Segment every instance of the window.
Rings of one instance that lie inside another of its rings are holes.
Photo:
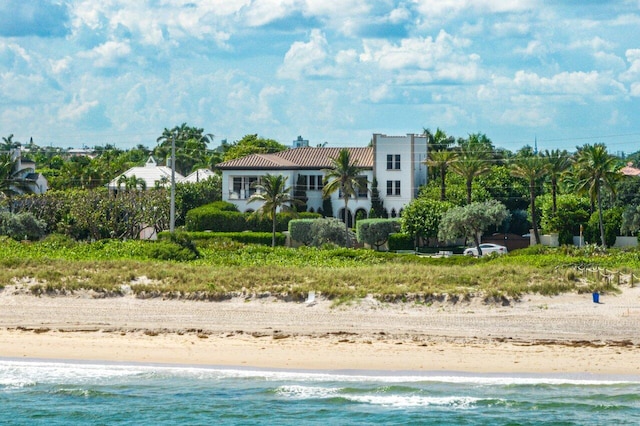
[[[401,166],[401,156],[398,154],[394,155],[392,154],[388,154],[387,157],[387,170],[400,170]]]
[[[368,190],[367,181],[366,177],[361,176],[357,178],[358,182],[357,195],[358,198],[367,198],[368,196]]]
[[[230,198],[235,199],[247,199],[256,192],[255,185],[258,181],[258,177],[247,177],[233,177],[232,190],[230,194]]]
[[[308,190],[322,190],[323,184],[323,182],[322,175],[309,175],[309,179]]]
[[[386,189],[387,187],[386,194],[389,196],[400,196],[401,194],[401,181],[397,180],[393,181],[390,180],[386,182]]]

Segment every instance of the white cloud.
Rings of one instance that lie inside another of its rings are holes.
[[[279,121],[274,118],[273,103],[274,103],[273,99],[285,93],[284,87],[266,86],[260,91],[257,104],[253,111],[249,116],[249,121],[252,122],[262,123],[267,122],[277,123]]]
[[[440,0],[436,1],[430,0],[412,0],[418,10],[427,18],[436,16],[440,18],[448,18],[466,11],[476,14],[488,14],[508,12],[517,12],[531,10],[538,6],[539,2],[535,0],[512,0],[508,1],[500,0]]]
[[[275,20],[283,18],[289,15],[292,11],[300,9],[300,0],[254,0],[244,13],[249,26],[261,26],[269,23]]]
[[[551,77],[542,77],[535,73],[521,70],[517,71],[512,81],[514,88],[527,93],[580,95],[587,97],[602,95],[611,92],[620,93],[624,93],[624,89],[621,84],[595,71],[585,72],[563,72],[556,74]]]
[[[631,84],[630,91],[631,96],[638,97],[640,97],[640,82],[635,82]]]
[[[94,66],[101,68],[105,68],[116,67],[124,59],[125,59],[131,55],[132,51],[131,47],[128,42],[116,41],[108,41],[87,52],[81,52],[78,56],[89,58],[94,60]]]
[[[83,101],[78,99],[78,97],[74,97],[71,102],[61,107],[58,112],[58,119],[65,121],[79,121],[94,108],[100,104],[97,100],[91,101]]]
[[[320,31],[315,29],[311,31],[309,42],[294,42],[284,57],[283,63],[278,70],[278,76],[281,78],[298,80],[303,77],[337,76],[340,70],[332,65],[333,60],[329,56],[328,51],[328,44],[324,34]],[[343,65],[348,63],[353,60],[354,54],[353,50],[341,51],[337,56],[335,61]]]
[[[640,80],[640,49],[628,49],[625,53],[626,58],[629,65],[628,69],[620,76],[621,80],[626,81],[635,81]]]
[[[458,56],[457,49],[468,46],[469,40],[452,36],[442,30],[435,39],[430,37],[424,38],[409,38],[401,40],[399,45],[384,41],[364,41],[364,52],[359,58],[364,62],[376,62],[382,69],[401,69],[411,67],[426,69],[434,68],[441,61],[451,61],[452,56]]]

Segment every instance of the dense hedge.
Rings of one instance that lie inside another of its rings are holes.
[[[205,245],[210,241],[225,239],[244,244],[254,244],[271,246],[272,240],[272,232],[246,232],[188,232],[184,233],[192,240],[197,242],[201,245]],[[286,237],[281,233],[276,233],[276,245],[281,246],[285,246]],[[158,234],[158,238],[162,240],[167,239],[171,236],[167,230]]]
[[[192,210],[187,213],[185,226],[187,231],[194,232],[204,231],[225,232],[241,232],[245,231],[260,232],[272,232],[272,220],[254,213],[240,213],[234,205],[226,202],[218,201]],[[291,212],[284,212],[276,214],[276,231],[281,232],[288,230],[288,222],[295,218],[320,218],[320,214],[303,212],[298,214]]]
[[[415,250],[415,241],[412,235],[401,233],[390,234],[388,242],[389,247],[389,251],[406,250]]]

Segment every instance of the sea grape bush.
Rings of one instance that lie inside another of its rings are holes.
[[[389,235],[400,231],[401,225],[400,219],[365,219],[357,222],[356,227],[357,241],[363,243],[368,244],[378,250],[388,241]]]

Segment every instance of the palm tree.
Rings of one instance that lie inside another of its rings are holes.
[[[143,178],[139,178],[134,175],[128,177],[123,174],[118,178],[117,183],[119,189],[123,184],[126,191],[137,189],[139,186],[143,191],[146,190],[146,182]]]
[[[615,193],[615,184],[622,176],[619,172],[619,163],[616,158],[608,153],[605,145],[601,143],[597,143],[593,145],[586,145],[578,148],[575,159],[575,171],[576,189],[582,193],[588,193],[592,201],[597,203],[601,242],[602,246],[606,246],[602,209],[601,191],[602,187],[608,188]]]
[[[447,149],[438,151],[430,150],[427,155],[428,155],[426,162],[427,166],[432,167],[439,176],[441,189],[440,200],[445,202],[446,198],[446,174],[450,165],[456,160],[457,154],[453,151]]]
[[[565,150],[561,151],[557,149],[552,151],[546,150],[542,155],[546,162],[546,169],[548,178],[551,184],[552,200],[552,212],[555,216],[557,209],[557,201],[558,182],[560,178],[571,166],[571,161],[569,153]]]
[[[468,140],[460,142],[457,158],[451,162],[450,166],[453,171],[464,178],[466,183],[467,200],[467,204],[470,204],[472,200],[472,183],[474,178],[490,171],[491,145],[477,137],[479,135],[471,135]]]
[[[537,155],[531,153],[517,156],[512,162],[510,171],[512,176],[522,178],[527,180],[529,185],[531,216],[532,225],[536,244],[540,244],[540,239],[537,221],[537,214],[535,204],[537,184],[547,171],[546,165],[542,158]]]
[[[266,216],[272,219],[272,247],[275,247],[276,223],[276,213],[279,208],[296,203],[291,193],[291,188],[286,186],[288,178],[282,175],[277,175],[265,174],[254,186],[257,191],[248,199],[248,203],[256,201],[262,201],[263,203],[256,213]]]
[[[325,175],[326,183],[323,188],[323,198],[329,198],[335,192],[339,190],[339,192],[344,201],[344,217],[345,227],[346,247],[350,246],[349,236],[348,215],[348,202],[350,197],[357,198],[358,192],[362,185],[368,185],[367,181],[362,179],[360,175],[364,169],[357,166],[357,161],[351,162],[350,151],[343,147],[336,158],[330,158],[331,162],[331,168],[321,170]]]

